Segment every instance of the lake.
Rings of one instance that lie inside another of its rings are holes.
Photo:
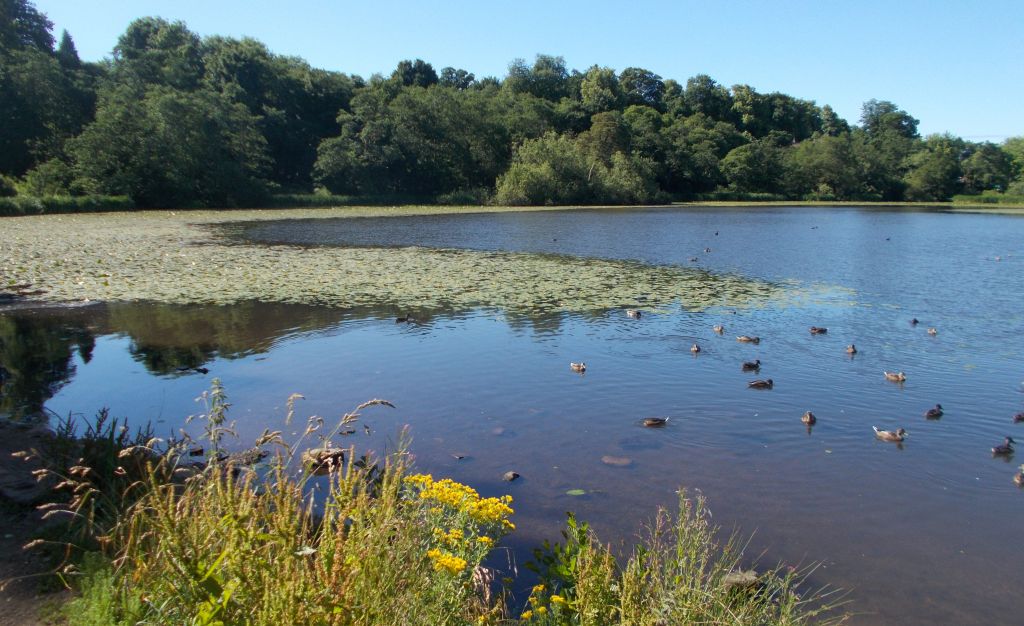
[[[224,305],[113,302],[65,307],[10,305],[0,311],[0,410],[11,415],[93,413],[102,407],[169,434],[203,408],[194,401],[218,376],[226,387],[242,441],[283,425],[287,396],[303,393],[297,412],[333,420],[365,399],[386,398],[398,407],[370,409],[349,444],[383,453],[408,424],[418,469],[474,485],[484,496],[512,493],[518,530],[505,541],[519,568],[542,538],[556,539],[569,509],[590,522],[604,541],[628,543],[659,506],[673,507],[678,488],[704,493],[717,524],[751,537],[747,554],[766,565],[821,563],[811,581],[848,590],[855,623],[1009,623],[1018,621],[1024,494],[1011,481],[1021,459],[993,459],[989,448],[1024,430],[1011,417],[1024,409],[1024,370],[1020,356],[1024,324],[1024,219],[1018,216],[849,207],[695,208],[691,207],[482,213],[262,221],[208,226],[223,244],[318,255],[342,246],[398,256],[429,248],[433,259],[470,259],[469,281],[388,265],[355,307],[247,301]],[[871,426],[910,432],[902,446],[876,440]],[[396,297],[410,283],[437,297]],[[286,281],[313,282],[314,273],[289,270]],[[641,419],[669,417],[666,428],[643,428]],[[882,370],[905,371],[906,383],[887,382]],[[748,389],[755,377],[774,380],[771,390]],[[474,291],[472,262],[489,290]],[[938,402],[946,409],[940,420],[923,417]],[[809,409],[819,420],[810,430],[799,419]],[[740,363],[757,358],[760,372],[743,372]],[[587,362],[584,376],[570,371],[570,361]],[[606,464],[602,456],[627,458],[626,467]],[[760,344],[738,343],[738,335],[760,336]],[[513,484],[500,479],[509,469],[522,474]],[[828,327],[827,334],[811,335],[810,326]],[[641,310],[641,319],[628,318],[626,308]]]

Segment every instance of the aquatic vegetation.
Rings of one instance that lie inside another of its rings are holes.
[[[232,239],[212,227],[221,223],[265,220],[410,215],[458,210],[438,207],[358,208],[276,211],[272,210],[122,213],[5,218],[0,238],[0,288],[47,301],[151,301],[163,303],[231,304],[252,301],[312,304],[346,308],[391,306],[398,311],[425,308],[493,308],[511,312],[593,312],[634,305],[641,299],[647,307],[676,303],[691,311],[713,306],[744,307],[818,297],[824,289],[775,284],[690,268],[567,256],[425,248],[340,248],[250,244]],[[472,208],[476,211],[497,211],[501,208]]]

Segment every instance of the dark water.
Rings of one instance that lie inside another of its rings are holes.
[[[243,440],[282,424],[288,394],[304,393],[300,414],[335,418],[365,399],[382,396],[398,406],[365,414],[374,433],[354,435],[353,444],[383,450],[408,423],[420,469],[473,484],[485,495],[512,492],[518,529],[508,542],[520,563],[542,538],[555,538],[568,509],[589,520],[605,540],[628,542],[659,505],[672,507],[679,487],[704,492],[718,524],[753,536],[749,550],[769,564],[822,562],[813,581],[849,589],[858,623],[1019,623],[1024,495],[1011,481],[1024,452],[1011,462],[991,458],[988,450],[1005,436],[1024,433],[1010,418],[1024,408],[1024,368],[1020,354],[1024,332],[1024,219],[1008,216],[846,209],[784,208],[777,209],[647,210],[491,214],[264,223],[233,230],[261,241],[307,245],[432,246],[563,254],[687,265],[809,289],[825,284],[836,297],[738,310],[687,311],[675,303],[632,321],[620,309],[583,315],[510,315],[500,311],[422,310],[416,324],[396,324],[391,309],[351,311],[265,304],[199,308],[130,304],[0,313],[0,411],[93,412],[101,406],[170,431],[202,408],[193,401],[216,375],[225,382]],[[907,429],[911,435],[902,447],[874,440],[870,426]],[[668,428],[653,430],[638,425],[644,416],[669,416]],[[747,390],[746,382],[758,376],[776,381],[771,391]],[[759,375],[740,371],[740,362],[757,357],[764,363]],[[939,401],[947,411],[940,420],[927,421],[922,413]],[[602,455],[630,457],[627,469],[602,464]],[[906,371],[902,386],[884,380],[882,370]],[[809,433],[799,416],[812,409],[820,421]],[[585,377],[570,372],[569,361],[587,361]],[[760,345],[738,344],[739,334],[760,335]],[[499,480],[511,468],[523,476],[513,484]],[[828,335],[811,336],[810,325],[828,327]],[[861,351],[851,359],[843,350],[851,342]],[[584,498],[565,495],[570,489],[587,489]],[[694,341],[704,348],[696,358],[688,349]],[[722,337],[710,330],[719,322],[727,327]]]

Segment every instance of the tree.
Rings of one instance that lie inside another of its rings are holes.
[[[917,130],[918,120],[914,118],[891,102],[872,99],[862,105],[861,126],[869,136],[876,136],[890,132],[906,138],[915,138],[919,136]]]
[[[68,144],[80,185],[89,192],[110,195],[129,195],[141,207],[222,206],[240,206],[256,200],[265,192],[266,145],[254,118],[244,106],[209,91],[184,92],[164,86],[143,87],[129,84],[112,87],[102,93],[95,121]]]
[[[830,105],[824,105],[821,110],[821,132],[827,135],[835,137],[849,132],[850,128],[847,122],[836,114]]]
[[[54,41],[52,34],[53,25],[44,14],[39,12],[32,3],[26,0],[0,0],[0,53],[27,48],[31,48],[45,52],[52,52]]]
[[[906,187],[905,194],[906,199],[912,201],[947,201],[960,189],[961,171],[959,161],[960,148],[954,138],[946,136],[932,136],[927,138],[924,148],[911,155],[908,160],[909,169],[904,177]]]
[[[762,192],[775,193],[780,190],[782,179],[782,164],[781,151],[769,140],[760,140],[734,148],[722,159],[721,168],[731,190],[742,192]]]
[[[581,81],[580,92],[583,109],[592,114],[621,108],[624,101],[623,93],[618,78],[613,69],[593,66],[586,73]]]
[[[192,90],[197,88],[203,72],[199,37],[190,31],[183,22],[169,22],[161,18],[146,17],[133,21],[119,38],[114,50],[114,67],[116,78],[121,81],[136,80],[148,85],[163,85],[182,90]]]
[[[439,80],[441,86],[462,90],[470,88],[475,84],[475,78],[473,74],[462,69],[458,69],[451,67],[446,67],[442,69]]]
[[[630,105],[644,105],[660,110],[665,92],[665,85],[660,76],[646,69],[634,67],[630,67],[623,70],[619,76],[619,82],[626,99],[626,103]]]
[[[1013,174],[1013,163],[1009,154],[992,143],[986,142],[976,146],[970,155],[962,161],[963,181],[965,191],[977,193],[987,190],[1006,191]]]
[[[428,87],[438,83],[438,77],[432,65],[420,59],[415,59],[414,61],[406,60],[401,61],[391,75],[391,80],[403,86]]]
[[[566,68],[564,57],[538,54],[532,67],[528,67],[523,59],[516,59],[510,64],[508,74],[503,84],[504,88],[516,93],[528,93],[551,101],[556,102],[569,95],[569,73]]]
[[[732,110],[733,101],[728,91],[709,76],[701,74],[687,80],[686,86],[683,97],[688,114],[703,114],[716,121],[733,121]]]
[[[56,51],[56,57],[61,66],[68,70],[75,70],[80,68],[82,64],[73,40],[67,30],[63,30],[61,39]]]
[[[859,164],[848,133],[838,136],[820,135],[792,146],[784,152],[784,186],[789,196],[798,198],[848,200],[861,198],[870,199],[865,192],[860,176]]]

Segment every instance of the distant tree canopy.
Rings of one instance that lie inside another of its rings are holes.
[[[777,92],[762,94],[749,85],[726,87],[703,73],[678,82],[641,67],[569,69],[563,57],[539,54],[531,61],[513,59],[504,78],[478,78],[468,70],[447,66],[439,71],[422,59],[402,60],[391,73],[369,79],[313,68],[300,58],[276,55],[254,38],[200,37],[181,23],[148,16],[131,22],[115,44],[109,61],[83,62],[68,31],[55,41],[51,22],[27,0],[0,0],[0,194],[55,195],[113,194],[130,196],[139,207],[236,206],[260,202],[275,192],[327,191],[358,196],[400,195],[425,201],[461,197],[515,204],[655,202],[703,195],[838,200],[948,200],[952,194],[1024,190],[1024,137],[1013,138],[1001,145],[968,142],[952,136],[919,137],[918,120],[888,100],[865,101],[858,126],[841,119],[832,108]]]

